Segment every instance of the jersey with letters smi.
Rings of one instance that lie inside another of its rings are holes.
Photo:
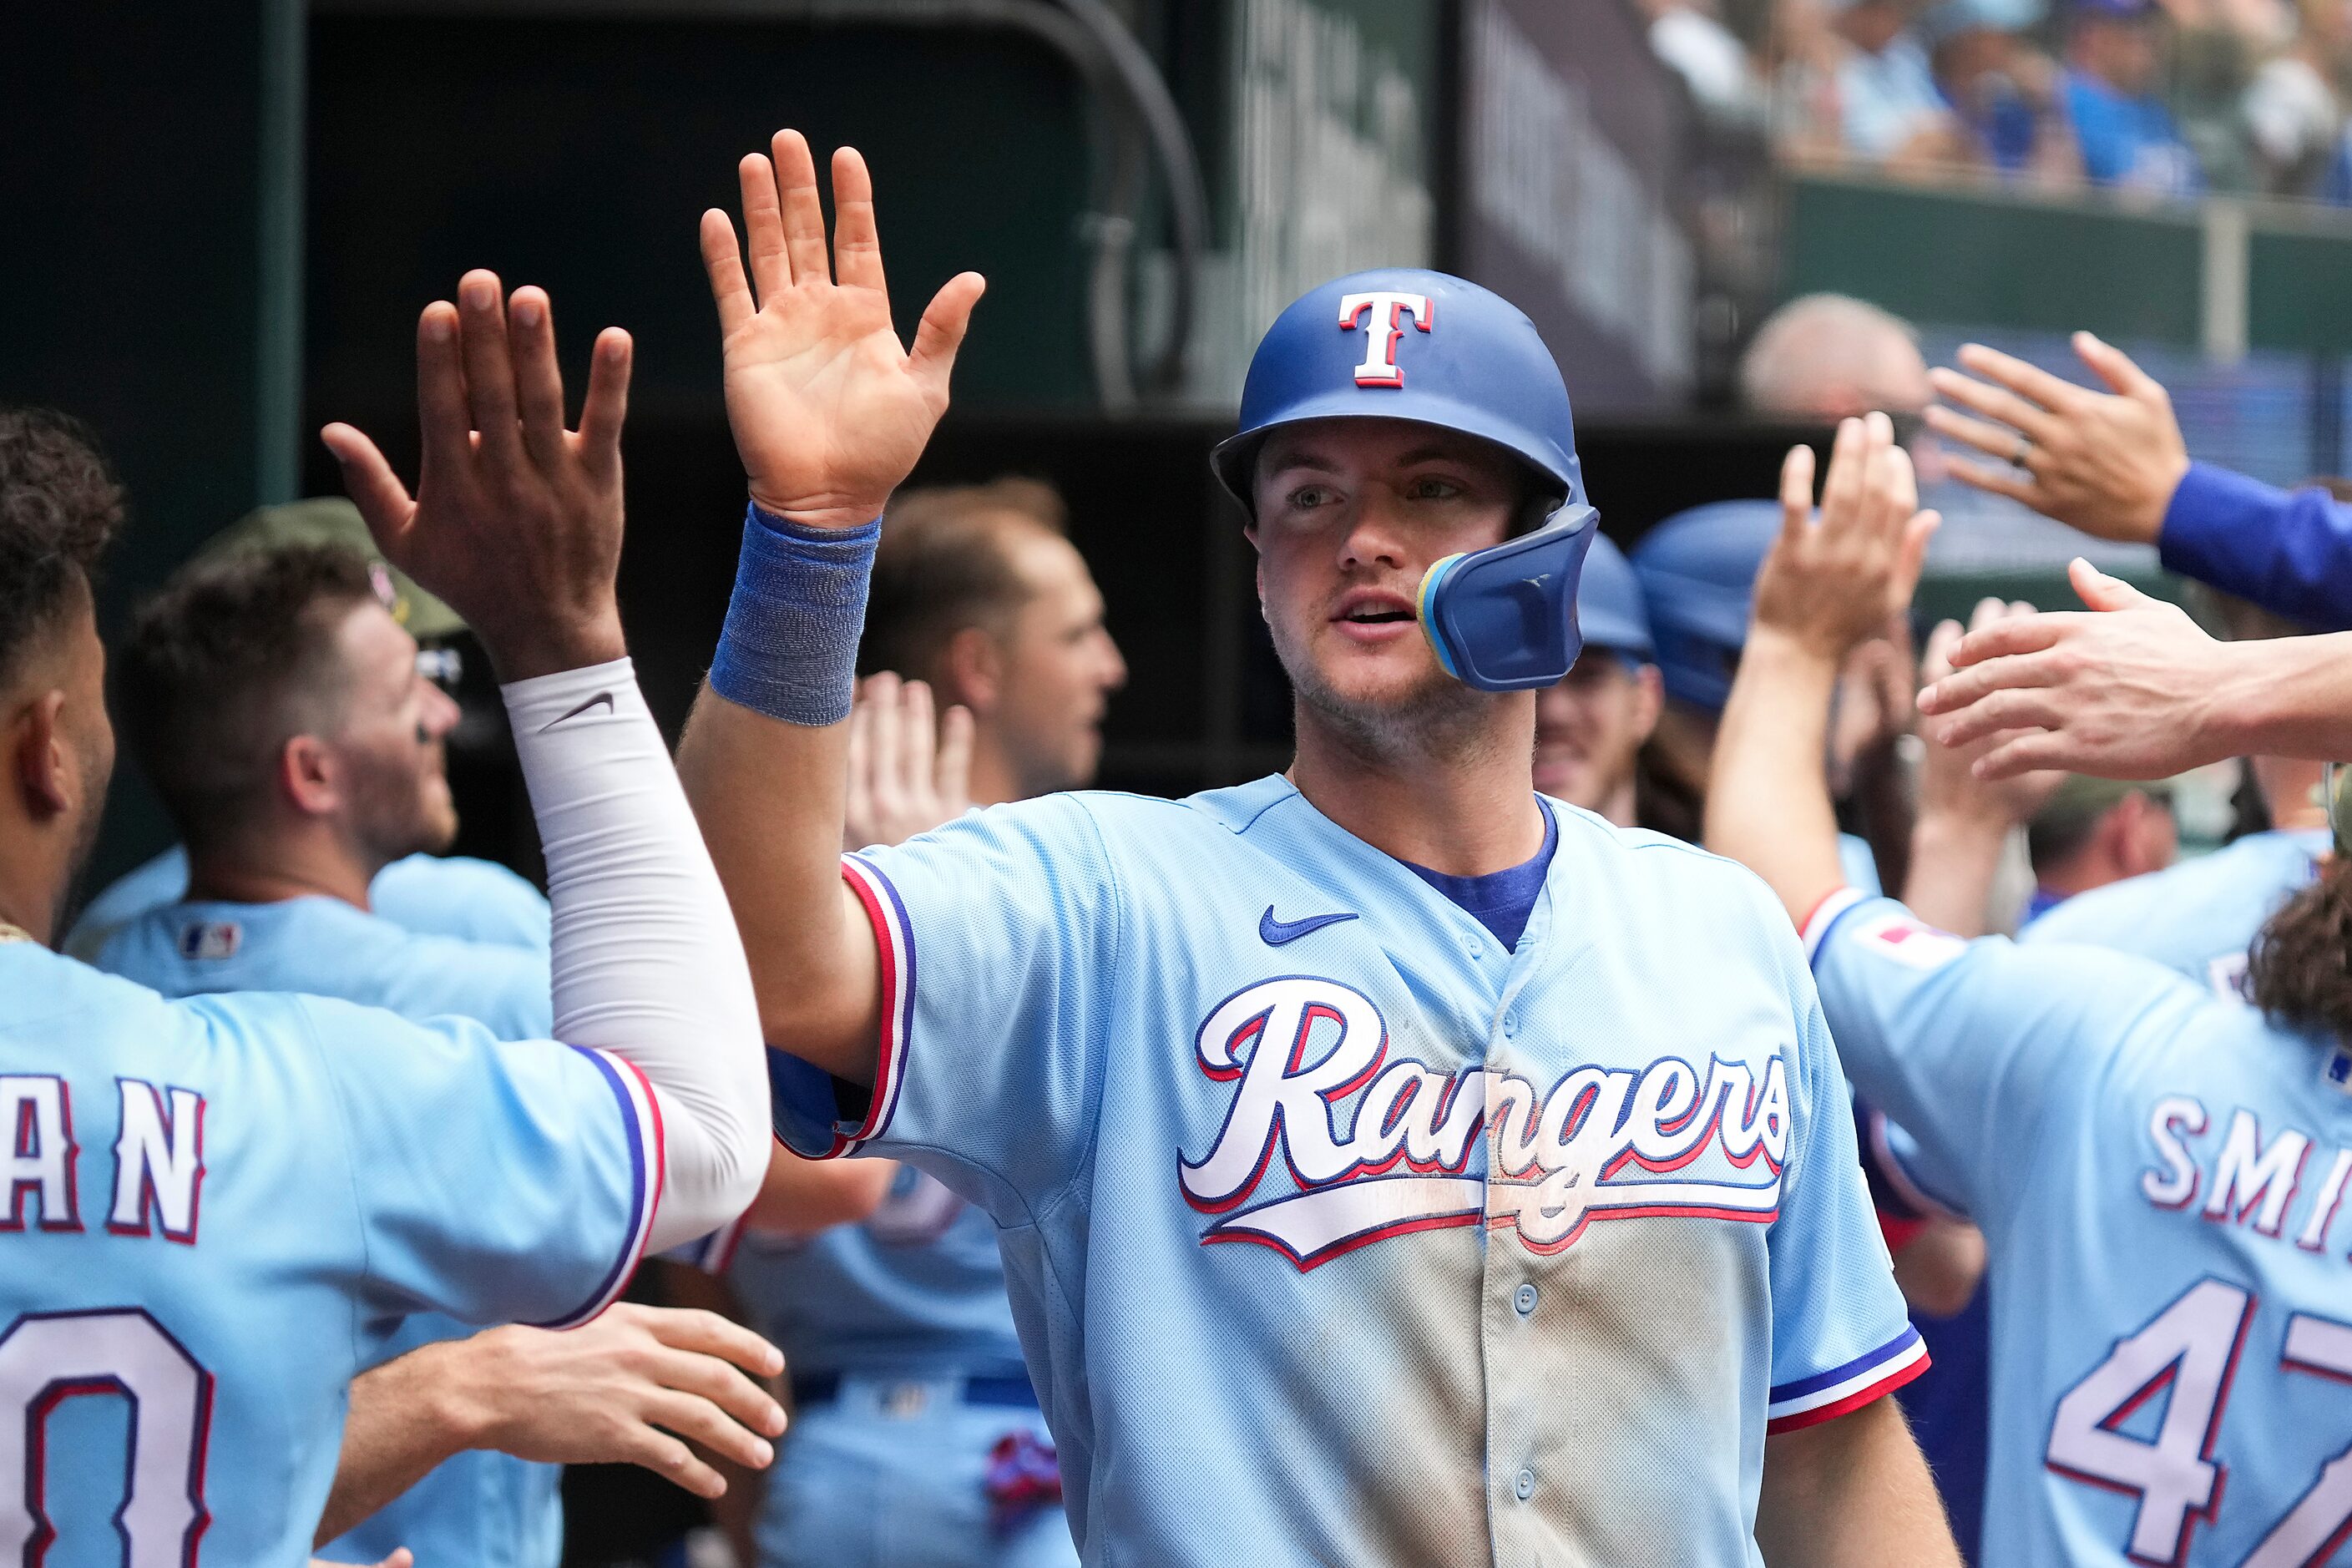
[[[2273,1568],[2346,1563],[2352,1511],[2352,1222],[2338,1223],[2352,1167],[2352,1050],[2274,1027],[2259,1013],[2147,960],[2089,947],[1958,939],[1921,926],[1899,902],[1846,892],[1828,900],[1806,924],[1820,994],[1856,1090],[1885,1109],[1908,1133],[1903,1162],[1922,1187],[1982,1226],[1993,1278],[1991,1430],[1982,1550],[1987,1563],[2189,1563]]]
[[[2238,997],[2251,942],[2263,922],[2314,878],[2319,858],[2330,849],[2330,835],[2325,830],[2251,834],[2209,855],[2184,860],[2159,871],[2121,880],[2070,898],[2020,931],[2021,943],[2064,942],[2084,943],[2147,956],[2226,996]]]
[[[447,1015],[472,1019],[499,1040],[544,1039],[551,1031],[551,962],[545,950],[413,931],[333,898],[312,896],[264,904],[176,902],[133,918],[105,942],[98,965],[173,998],[247,991],[296,992],[381,1007],[418,1022]],[[555,1568],[562,1555],[562,1528],[559,1469],[492,1451],[474,1449],[446,1460],[353,1531],[320,1548],[330,1561],[373,1563],[406,1545],[421,1563],[461,1563],[475,1568]],[[407,1318],[374,1360],[389,1360],[430,1343],[470,1335],[474,1327],[441,1312],[421,1312]],[[461,863],[423,858],[405,879],[440,879],[446,900],[462,903],[473,877]]]
[[[884,1032],[871,1103],[858,1122],[832,1122],[829,1085],[779,1072],[779,1123],[811,1153],[873,1149],[926,1168],[995,1217],[1017,1325],[1059,1449],[1073,1531],[1089,1564],[1748,1564],[1766,1432],[1837,1415],[1906,1380],[1922,1363],[1864,1194],[1839,1065],[1786,917],[1743,869],[1559,805],[1559,846],[1521,941],[1510,951],[1412,869],[1344,832],[1276,777],[1181,802],[1081,794],[991,808],[900,846],[846,858],[883,953]]]
[[[0,945],[0,1562],[94,1568],[203,1562],[295,1566],[304,1561],[337,1464],[348,1386],[409,1313],[438,1310],[475,1321],[580,1322],[602,1309],[626,1279],[658,1201],[659,1126],[649,1088],[624,1060],[546,1041],[499,1046],[477,1025],[446,1018],[428,1027],[329,998],[247,994],[175,1002],[26,942]]]

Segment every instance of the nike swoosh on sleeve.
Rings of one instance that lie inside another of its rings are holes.
[[[545,733],[587,712],[601,704],[609,716],[617,710],[612,692],[606,691],[596,694],[543,726],[540,732]]]

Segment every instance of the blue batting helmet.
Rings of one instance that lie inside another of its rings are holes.
[[[1482,690],[1509,690],[1549,685],[1563,678],[1581,646],[1577,621],[1577,588],[1586,552],[1597,533],[1597,515],[1585,500],[1567,390],[1550,353],[1528,318],[1500,297],[1464,279],[1424,269],[1388,268],[1353,274],[1312,290],[1282,311],[1255,351],[1244,384],[1238,432],[1216,448],[1212,461],[1222,482],[1248,509],[1257,453],[1271,430],[1307,420],[1368,417],[1407,421],[1457,431],[1504,447],[1530,470],[1543,496],[1532,526],[1497,547],[1441,559],[1425,574],[1418,598],[1421,625],[1447,672]]]
[[[1584,644],[1632,656],[1644,663],[1655,662],[1656,651],[1641,586],[1631,563],[1612,542],[1603,536],[1596,537],[1583,563],[1576,601],[1578,624]]]
[[[1655,525],[1636,544],[1630,558],[1645,600],[1667,695],[1717,712],[1726,703],[1748,625],[1755,576],[1783,524],[1778,502],[1765,500],[1737,500],[1706,504],[1682,511]]]

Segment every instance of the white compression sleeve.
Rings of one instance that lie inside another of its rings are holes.
[[[750,972],[726,898],[659,733],[641,697],[628,658],[509,684],[502,689],[544,849],[553,915],[553,1025],[558,1039],[626,1058],[652,1084],[663,1122],[665,1187],[647,1249],[659,1250],[708,1234],[744,1212],[761,1190],[772,1140],[764,1051]]]

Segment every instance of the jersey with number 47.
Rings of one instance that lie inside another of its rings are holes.
[[[58,1568],[179,1568],[199,1562],[295,1568],[306,1559],[337,1463],[348,1384],[409,1313],[435,1309],[473,1321],[583,1321],[616,1293],[641,1247],[658,1194],[660,1130],[645,1080],[620,1058],[548,1042],[496,1044],[479,1026],[449,1018],[419,1026],[388,1013],[319,998],[248,994],[175,1002],[29,943],[0,943],[0,1562]]]
[[[1832,897],[1807,921],[1806,937],[1823,1003],[1853,1083],[1910,1133],[1905,1167],[1929,1197],[1974,1219],[1987,1235],[1994,1279],[1992,1421],[1982,1556],[1991,1563],[2119,1563],[2290,1568],[2352,1561],[2352,1218],[2343,1212],[2352,1169],[2352,1050],[2269,1025],[2263,1016],[2146,959],[2087,947],[1960,939],[1924,927],[1899,902],[1847,892]]]

